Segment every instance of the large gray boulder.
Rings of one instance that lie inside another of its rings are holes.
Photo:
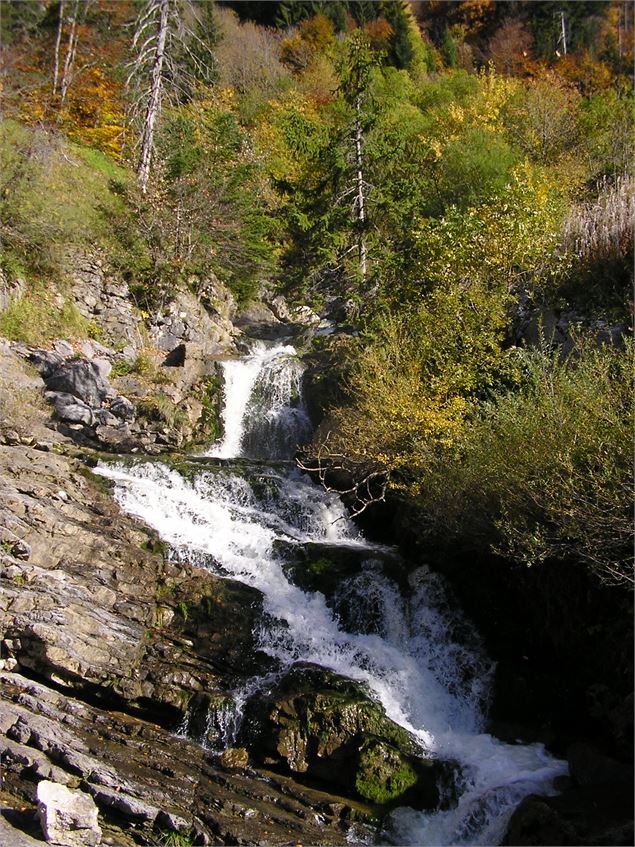
[[[47,388],[51,391],[61,392],[74,395],[89,406],[98,408],[109,393],[109,386],[102,369],[96,362],[76,357],[65,361],[49,376],[44,377]]]
[[[44,835],[48,843],[60,847],[95,847],[101,843],[102,831],[98,823],[98,809],[92,797],[80,791],[72,791],[65,786],[44,779],[38,785],[37,790],[38,814]]]
[[[94,423],[94,416],[93,412],[89,406],[73,394],[62,392],[47,391],[45,395],[48,401],[52,403],[56,414],[61,420],[74,423],[81,423],[90,426]]]

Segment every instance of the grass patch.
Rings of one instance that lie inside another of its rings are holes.
[[[37,285],[20,300],[10,304],[8,308],[0,314],[0,334],[11,340],[34,344],[39,344],[57,338],[75,339],[94,338],[98,337],[99,331],[95,322],[84,318],[73,303],[65,298],[61,305],[57,305],[50,293],[43,286]]]

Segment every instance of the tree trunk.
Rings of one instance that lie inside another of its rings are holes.
[[[356,205],[357,207],[357,218],[360,225],[360,230],[358,236],[358,248],[360,268],[360,272],[362,283],[366,283],[367,271],[367,254],[363,228],[366,216],[364,190],[363,169],[363,133],[361,121],[361,99],[359,96],[356,101],[355,136],[356,173],[357,191]]]
[[[73,11],[71,21],[71,28],[68,41],[65,58],[64,67],[60,84],[61,104],[64,103],[70,84],[76,49],[78,36],[77,30],[79,7],[79,0],[76,0]]]
[[[64,2],[62,0],[59,4],[59,18],[54,53],[54,59],[53,80],[52,93],[54,97],[57,92],[59,73],[59,65],[61,41],[63,32],[64,10]]]
[[[152,155],[155,124],[160,108],[161,94],[163,78],[163,67],[168,26],[168,10],[169,0],[160,0],[160,13],[155,54],[151,73],[150,92],[143,127],[140,158],[137,170],[137,175],[142,192],[146,193]]]

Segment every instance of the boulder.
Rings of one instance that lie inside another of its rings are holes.
[[[80,423],[90,426],[94,423],[95,417],[92,409],[85,403],[72,394],[60,391],[48,391],[45,394],[47,400],[53,404],[56,414],[61,420],[74,423]]]
[[[89,406],[98,408],[109,393],[109,386],[100,366],[94,361],[90,361],[76,357],[65,361],[49,376],[45,377],[45,382],[49,391],[61,392],[73,395],[81,400]]]
[[[570,774],[574,784],[580,786],[590,786],[625,782],[633,777],[631,768],[602,753],[590,744],[583,742],[574,742],[569,748],[567,752]]]
[[[242,730],[243,740],[258,762],[329,783],[329,788],[374,804],[405,804],[420,808],[436,808],[441,800],[440,783],[445,781],[455,765],[424,757],[415,738],[385,715],[381,705],[370,699],[364,686],[313,665],[297,663],[272,690],[258,693],[247,702]]]
[[[118,395],[111,401],[109,410],[114,415],[124,421],[131,422],[135,419],[136,411],[134,404],[125,397]]]
[[[90,796],[80,791],[73,791],[62,785],[44,779],[38,785],[37,790],[38,814],[44,835],[48,843],[60,847],[95,847],[101,843],[102,832],[98,822],[98,812],[96,804]]]
[[[27,358],[34,366],[45,381],[50,376],[61,366],[64,361],[64,356],[57,352],[49,351],[41,349],[37,349],[29,353]]]

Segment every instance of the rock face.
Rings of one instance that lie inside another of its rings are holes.
[[[1,492],[0,525],[24,546],[18,550],[4,546],[0,553],[2,663],[75,690],[137,707],[158,709],[178,717],[195,691],[219,691],[258,669],[259,657],[255,650],[252,630],[262,602],[259,593],[240,584],[222,582],[207,571],[170,564],[151,551],[155,536],[123,518],[110,498],[94,488],[102,482],[78,462],[32,449],[0,447]]]
[[[33,803],[39,780],[53,781],[94,798],[105,843],[123,847],[169,843],[218,844],[260,844],[281,845],[298,842],[319,845],[343,845],[353,820],[359,834],[368,837],[372,830],[361,821],[373,819],[370,807],[321,791],[304,787],[270,771],[248,767],[243,751],[232,750],[218,760],[200,745],[152,723],[126,713],[105,710],[14,673],[0,672],[0,747],[3,759],[5,796],[15,796],[18,806]],[[6,841],[7,845],[20,844],[17,836]]]
[[[123,343],[135,350],[141,347],[142,343],[139,327],[141,319],[133,307],[129,294],[128,285],[111,271],[103,258],[99,256],[76,253],[68,257],[68,264],[72,280],[72,295],[80,314],[87,319],[93,321],[99,326],[103,339],[107,344],[116,345]]]
[[[261,763],[320,780],[349,796],[357,797],[374,804],[398,803],[433,809],[440,803],[439,778],[451,776],[452,767],[433,759],[425,759],[414,738],[387,717],[381,706],[370,699],[362,686],[315,666],[301,664],[294,667],[275,688],[252,698],[245,711],[243,736]]]
[[[38,784],[36,795],[38,806],[38,814],[46,841],[55,847],[95,847],[101,843],[102,832],[98,822],[98,811],[94,801],[89,795],[79,791],[73,791],[65,786],[44,779]]]
[[[318,789],[300,784],[290,776],[268,770],[264,761],[250,763],[248,751],[237,743],[220,758],[209,714],[232,706],[231,689],[253,675],[276,670],[271,661],[257,652],[253,632],[262,610],[260,593],[241,584],[221,581],[207,571],[166,561],[156,536],[120,513],[107,492],[108,484],[73,458],[20,445],[0,447],[0,732],[5,797],[13,797],[15,821],[20,825],[23,805],[34,804],[37,784],[44,779],[91,796],[98,808],[105,841],[120,847],[161,844],[171,835],[196,843],[343,844],[353,820],[362,833],[367,822],[377,823],[376,813],[357,791],[343,796],[338,784]],[[175,730],[189,722],[192,734],[204,743],[175,735]]]

